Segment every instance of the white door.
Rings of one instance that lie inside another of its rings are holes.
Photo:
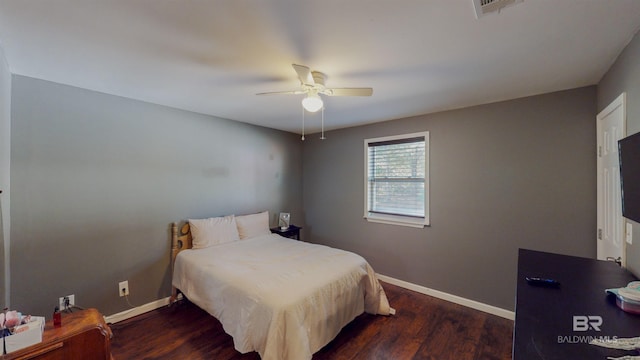
[[[625,264],[625,245],[623,239],[623,231],[624,221],[622,214],[620,179],[620,172],[617,142],[625,136],[626,116],[626,94],[623,93],[601,112],[597,116],[597,221],[598,225],[597,236],[597,258],[601,260],[619,260],[624,267]]]

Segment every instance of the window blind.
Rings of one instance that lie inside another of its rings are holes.
[[[425,136],[368,143],[368,212],[375,213],[407,216],[425,218]]]

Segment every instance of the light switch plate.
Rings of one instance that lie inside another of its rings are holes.
[[[626,224],[626,233],[625,237],[628,244],[632,244],[632,234],[633,224],[628,222]]]

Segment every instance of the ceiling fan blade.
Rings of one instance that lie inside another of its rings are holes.
[[[330,89],[325,89],[322,93],[329,96],[371,96],[373,92],[373,88],[328,88]]]
[[[288,91],[268,92],[258,93],[255,95],[295,95],[304,94],[307,92],[300,90],[296,90],[294,91]]]
[[[293,67],[296,72],[297,73],[302,85],[309,85],[313,86],[315,83],[309,67],[302,65],[292,64]]]

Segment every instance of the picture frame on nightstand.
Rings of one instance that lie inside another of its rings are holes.
[[[290,224],[290,213],[280,213],[279,216],[279,226],[281,230],[285,230],[289,228]]]

